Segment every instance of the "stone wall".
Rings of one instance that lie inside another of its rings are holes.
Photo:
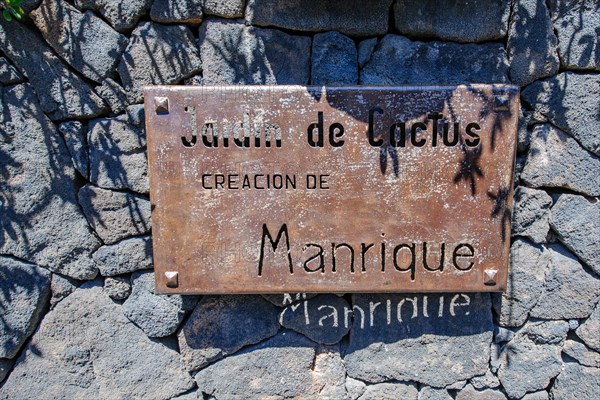
[[[24,0],[25,20],[0,23],[0,399],[285,399],[600,399],[600,48],[600,4],[594,0],[479,0],[467,2],[422,0],[327,1],[323,0],[170,0]],[[503,294],[276,295],[254,296],[156,296],[153,291],[151,227],[141,87],[148,84],[448,84],[467,83],[517,83],[522,89],[509,290]]]

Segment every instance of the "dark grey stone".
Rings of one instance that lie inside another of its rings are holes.
[[[103,291],[101,282],[97,281],[83,285],[60,303],[44,318],[9,377],[0,389],[0,399],[30,398],[43,399],[72,399],[137,398],[161,400],[171,398],[192,388],[194,383],[180,361],[172,343],[151,340],[122,314],[120,305],[113,302]]]
[[[236,296],[204,296],[196,307],[178,334],[179,343],[182,360],[189,371],[195,371],[214,361],[234,353],[245,346],[259,342],[276,334],[279,329],[277,318],[279,309],[258,295]]]
[[[0,84],[5,85],[9,85],[17,83],[24,81],[24,77],[10,64],[6,58],[0,56]]]
[[[478,390],[491,389],[498,388],[500,385],[499,379],[490,371],[488,370],[485,375],[478,376],[471,379],[470,382],[473,387]]]
[[[455,398],[457,400],[506,400],[507,398],[505,394],[497,390],[490,389],[478,390],[474,388],[471,384],[465,386],[460,392],[458,392]]]
[[[0,358],[0,383],[2,383],[8,374],[12,369],[14,364],[14,360],[10,359]]]
[[[600,104],[597,100],[597,95],[600,91],[600,74],[577,74],[570,72],[563,72],[551,78],[534,82],[523,90],[521,94],[524,101],[529,104],[532,110],[546,117],[554,125],[573,136],[584,147],[595,154],[600,156],[600,135],[596,134],[600,129]]]
[[[391,400],[395,399],[410,400],[417,400],[418,394],[418,390],[416,384],[408,382],[406,383],[400,382],[381,383],[367,386],[365,391],[359,400]]]
[[[163,337],[168,336],[174,333],[183,319],[186,310],[193,308],[197,300],[195,296],[166,295],[160,296],[154,294],[154,273],[151,271],[139,271],[132,274],[132,289],[131,293],[123,305],[123,312],[126,317],[138,326],[150,337]]]
[[[122,277],[107,277],[104,281],[104,285],[103,289],[106,294],[114,300],[124,300],[128,298],[131,292],[131,285],[129,279]]]
[[[369,61],[374,50],[378,42],[378,38],[369,38],[371,39],[366,39],[358,43],[358,60],[359,68],[363,68],[365,64]]]
[[[548,394],[548,392],[544,391],[540,391],[532,393],[528,393],[524,396],[523,396],[521,400],[547,400],[549,399]]]
[[[495,328],[494,341],[496,343],[502,343],[510,341],[514,336],[514,332],[511,330],[500,326],[496,326]]]
[[[260,295],[264,298],[273,304],[277,306],[282,307],[316,297],[318,295],[314,293],[286,293],[282,294],[266,294]]]
[[[75,168],[84,178],[89,179],[89,159],[87,139],[83,124],[79,121],[68,121],[59,124],[58,129],[63,136],[66,145],[71,157],[72,163]]]
[[[550,0],[549,5],[555,29],[557,33],[560,49],[561,65],[567,69],[585,69],[600,70],[600,41],[598,40],[600,23],[600,3],[592,0]]]
[[[291,0],[283,3],[275,0],[248,0],[246,8],[246,20],[249,24],[259,26],[273,26],[287,29],[310,32],[337,31],[350,36],[374,36],[386,33],[388,29],[389,10],[393,0],[377,0],[371,1],[367,4],[359,0],[351,0],[340,2],[333,2],[325,0]]]
[[[119,114],[124,111],[127,106],[128,106],[127,93],[118,83],[111,79],[109,78],[102,81],[102,85],[94,87],[98,94],[109,106],[111,110],[114,114]]]
[[[150,235],[138,237],[126,238],[116,243],[100,247],[92,256],[102,276],[112,276],[129,273],[139,270],[145,269],[149,269],[153,267],[152,251],[152,239]]]
[[[591,313],[595,305],[600,298],[600,280],[585,271],[575,256],[562,246],[557,244],[549,246],[550,263],[546,274],[544,287],[535,306],[530,312],[530,316],[543,319],[556,319],[587,318]]]
[[[542,247],[534,245],[522,239],[518,239],[511,245],[510,258],[510,265],[506,292],[493,296],[493,305],[498,317],[499,326],[512,327],[521,326],[527,319],[530,311],[536,304],[544,286],[545,275],[550,259],[549,255]]]
[[[55,127],[44,114],[31,87],[26,84],[2,89],[2,118],[0,124],[0,168],[2,175],[0,182],[0,254],[10,254],[62,274],[79,279],[91,279],[98,273],[90,255],[100,244],[91,231],[77,203],[75,179],[75,173],[66,147]]]
[[[569,194],[562,194],[551,209],[550,224],[560,240],[595,272],[600,275],[600,236],[600,202],[596,201],[592,202],[581,196]]]
[[[358,80],[358,58],[356,46],[353,40],[346,36],[338,32],[333,31],[325,33],[318,33],[313,38],[311,64],[311,83],[314,85],[348,85],[357,84]]]
[[[35,24],[48,44],[66,61],[75,69],[91,80],[100,82],[105,78],[115,75],[115,68],[128,42],[127,38],[114,30],[106,23],[91,12],[83,14],[64,0],[44,0],[38,8],[29,14]]]
[[[105,244],[112,244],[126,237],[148,233],[151,229],[150,216],[150,202],[146,197],[128,192],[121,192],[99,188],[88,184],[80,188],[78,196],[80,204],[88,222]]]
[[[78,281],[68,277],[59,274],[53,273],[51,278],[51,282],[50,286],[52,295],[50,301],[51,307],[54,307],[57,303],[61,301],[73,292],[78,287],[79,283]]]
[[[459,380],[461,381],[457,381],[451,384],[446,386],[445,389],[450,390],[455,390],[453,391],[462,390],[467,384],[467,380]]]
[[[22,262],[8,257],[0,256],[0,309],[2,313],[0,317],[0,358],[14,358],[25,341],[33,332],[42,315],[43,310],[50,296],[50,273],[35,265]]]
[[[425,42],[413,41],[401,36],[389,34],[382,39],[360,74],[360,83],[364,85],[373,84],[453,84],[476,83],[508,83],[508,63],[505,51],[501,44],[489,43],[477,45],[473,44],[460,44],[448,42]]]
[[[551,379],[559,374],[562,366],[561,347],[566,337],[569,325],[563,321],[547,321],[543,322],[528,323],[519,331],[515,337],[504,349],[501,356],[501,364],[497,374],[499,379],[510,398],[522,398],[526,393],[538,391],[547,387]]]
[[[128,115],[122,115],[117,117],[92,120],[89,125],[88,138],[90,166],[90,181],[100,187],[110,189],[128,189],[140,193],[149,193],[148,170],[148,165],[146,149],[146,139],[144,127],[130,123]]]
[[[192,33],[186,26],[180,25],[166,26],[151,22],[144,22],[137,26],[130,36],[129,44],[118,66],[118,70],[123,86],[128,92],[130,103],[139,103],[142,99],[142,87],[148,85],[173,84],[200,71],[201,67],[200,57]]]
[[[545,0],[518,0],[514,2],[513,14],[511,18],[508,37],[508,56],[510,63],[510,77],[512,82],[521,86],[528,84],[538,79],[553,75],[558,71],[560,63],[557,52],[558,41],[554,33],[552,24]]]
[[[510,11],[510,2],[499,0],[485,1],[479,0],[460,5],[451,0],[404,0],[394,2],[394,17],[396,29],[402,34],[413,37],[428,38],[437,38],[451,41],[464,42],[477,42],[503,38],[507,32],[507,27]]]
[[[213,15],[225,18],[238,18],[243,17],[244,13],[245,0],[203,0],[203,12],[207,15]]]
[[[344,361],[349,376],[369,382],[380,382],[390,380],[410,380],[441,388],[458,381],[484,374],[488,368],[489,351],[493,333],[493,327],[489,294],[461,294],[425,295],[419,294],[353,295],[353,321],[349,344]]]
[[[144,126],[145,120],[145,113],[143,104],[137,104],[126,107],[126,112],[129,123],[139,126]]]
[[[315,343],[303,336],[292,331],[283,331],[277,335],[257,345],[252,346],[219,361],[201,370],[194,377],[201,391],[218,399],[239,400],[299,398],[329,398],[333,399],[344,398],[345,391],[344,386],[345,376],[342,361],[338,353],[327,350],[323,352],[315,350]]]
[[[536,243],[540,243],[545,242],[549,229],[549,223],[548,221],[552,204],[552,199],[545,191],[527,188],[520,185],[515,191],[512,221],[512,236],[524,236]]]
[[[418,400],[453,400],[453,398],[446,389],[434,388],[427,386],[423,386],[419,392],[418,396]]]
[[[148,13],[152,0],[139,0],[128,2],[124,2],[121,0],[75,0],[75,4],[78,8],[93,10],[101,14],[107,22],[113,26],[118,32],[125,32],[134,28],[140,18]]]
[[[535,126],[526,163],[520,177],[527,184],[534,187],[562,187],[593,196],[600,196],[600,158],[590,153],[581,147],[575,139],[548,124]]]
[[[576,331],[577,336],[582,339],[587,346],[593,349],[598,352],[600,352],[600,335],[597,333],[600,332],[600,302],[596,304],[596,305],[594,310],[587,320],[579,326]]]
[[[565,363],[563,370],[556,379],[550,393],[552,399],[561,400],[596,399],[600,398],[600,368],[593,368],[582,366],[576,363]]]
[[[518,131],[517,142],[517,151],[519,154],[523,153],[527,151],[529,147],[531,139],[531,123],[533,119],[533,113],[528,111],[524,111],[523,104],[520,104],[519,111]]]
[[[163,23],[180,23],[199,24],[202,20],[202,5],[205,0],[178,0],[160,1],[161,0],[153,2],[150,12],[150,17],[155,21]]]
[[[67,65],[53,53],[51,49],[36,34],[23,24],[12,21],[8,22],[0,17],[0,49],[28,79],[34,88],[44,112],[51,118],[55,120],[62,120],[72,118],[87,118],[94,117],[106,111],[106,106],[89,85],[69,69]]]
[[[208,19],[201,25],[199,35],[200,50],[203,66],[203,80],[206,85],[226,84],[308,84],[310,75],[310,58],[311,38],[304,36],[293,36],[278,30],[257,28],[244,25],[243,21],[235,20]]]
[[[597,368],[600,368],[600,353],[591,350],[583,343],[571,340],[567,340],[564,345],[562,350],[564,354],[576,360],[580,364],[586,366]]]
[[[324,344],[333,344],[338,342],[347,334],[350,329],[349,324],[345,324],[344,318],[346,312],[352,309],[344,299],[332,294],[322,294],[298,304],[288,305],[281,313],[279,317],[280,324],[285,327],[296,331],[306,336],[316,342]]]

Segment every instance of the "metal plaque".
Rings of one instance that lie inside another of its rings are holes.
[[[311,87],[297,86],[149,87],[144,90],[152,208],[152,230],[157,293],[184,293],[381,292],[501,291],[506,289],[519,95],[516,85],[463,85],[415,87]]]

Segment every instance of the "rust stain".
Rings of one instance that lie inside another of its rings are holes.
[[[311,87],[295,86],[147,87],[144,91],[151,191],[156,293],[399,292],[501,291],[506,289],[518,110],[518,87],[508,85],[463,85],[432,87]],[[166,272],[177,272],[177,286],[168,280]]]

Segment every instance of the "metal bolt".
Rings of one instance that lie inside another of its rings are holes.
[[[167,97],[155,97],[154,100],[155,110],[157,114],[160,114],[169,113],[169,102]]]
[[[496,285],[496,278],[498,271],[493,269],[488,269],[484,270],[484,284],[487,285]]]
[[[497,111],[508,111],[509,107],[509,101],[507,97],[506,96],[497,95],[495,98],[494,110]]]
[[[177,288],[178,286],[178,272],[174,271],[165,271],[165,276],[167,280],[166,282],[166,286],[170,288]]]

